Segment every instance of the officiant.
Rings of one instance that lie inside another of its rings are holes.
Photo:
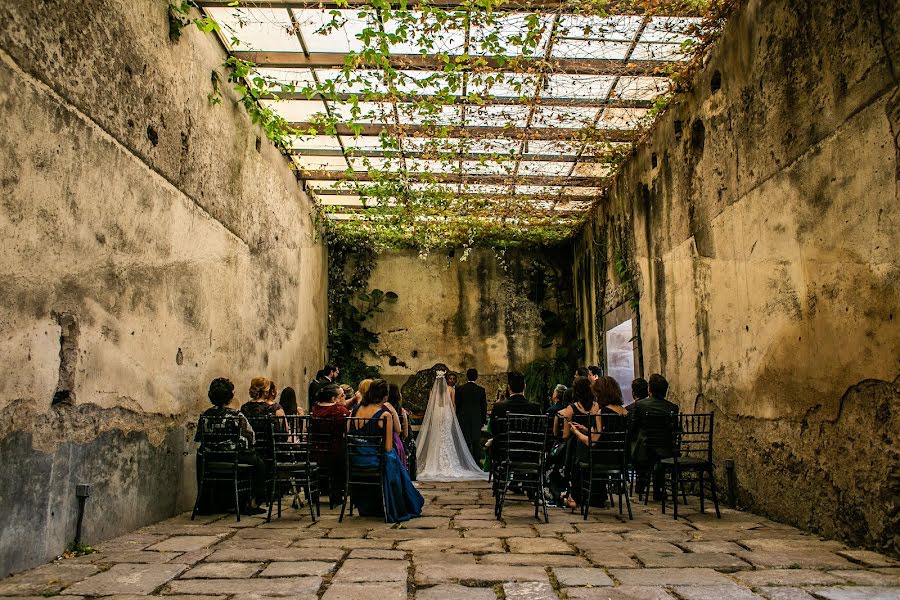
[[[455,394],[456,415],[466,443],[474,459],[480,462],[481,456],[481,430],[487,421],[487,405],[485,389],[475,383],[478,377],[478,370],[471,368],[466,371],[467,383],[457,387]]]

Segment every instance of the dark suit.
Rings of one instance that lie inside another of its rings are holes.
[[[660,459],[673,456],[672,431],[679,409],[678,405],[659,397],[650,396],[635,403],[629,413],[629,436],[633,441],[632,462],[638,472],[639,488],[646,484],[648,477]],[[658,494],[662,484],[659,474],[654,473],[654,496]]]
[[[309,403],[308,405],[310,409],[315,405],[319,391],[328,384],[334,383],[326,377],[322,377],[321,379],[315,379],[309,384],[308,393]]]
[[[455,410],[458,421],[467,445],[474,459],[478,462],[481,455],[481,447],[480,443],[481,429],[487,422],[487,403],[485,389],[473,382],[469,382],[456,388],[455,399]]]
[[[543,413],[541,406],[535,403],[529,402],[523,394],[513,394],[506,400],[496,403],[491,411],[490,422],[491,433],[494,440],[492,444],[492,454],[501,449],[497,446],[499,441],[505,433],[505,423],[501,423],[498,419],[505,419],[508,414],[519,414],[542,415]]]

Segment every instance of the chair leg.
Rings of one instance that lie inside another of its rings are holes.
[[[235,501],[236,518],[237,522],[240,522],[240,500],[239,493],[238,478],[236,473],[233,480],[234,485]]]
[[[680,482],[680,474],[677,463],[673,466],[672,477],[672,494],[673,516],[676,521],[678,517],[678,486]]]
[[[711,466],[710,471],[710,477],[709,477],[711,488],[711,494],[714,505],[717,518],[721,518],[717,496],[717,487],[714,474]]]
[[[705,512],[705,505],[704,482],[704,470],[702,469],[698,471],[699,483],[699,490],[700,510],[701,514]]]
[[[660,487],[659,492],[661,496],[661,513],[664,514],[666,513],[666,505],[668,496],[667,491],[666,477],[669,472],[663,468],[661,479],[661,483]],[[656,480],[654,479],[651,485],[654,486],[654,492],[655,490]],[[649,489],[648,491],[648,497],[649,495]]]
[[[549,518],[547,508],[547,500],[544,494],[545,483],[544,478],[543,471],[542,471],[539,478],[540,488],[540,495],[543,514],[545,523],[549,523]]]
[[[633,516],[632,509],[630,501],[630,494],[626,494],[625,497],[625,501],[629,518],[629,520],[633,520]]]
[[[315,510],[313,497],[311,492],[312,488],[312,483],[311,479],[307,476],[305,483],[304,490],[309,506],[310,511],[311,519],[314,523],[316,520],[316,510]]]
[[[349,483],[347,483],[345,489],[341,510],[339,517],[339,522],[342,522],[347,504],[349,496]],[[351,506],[351,516],[352,514],[352,504]]]
[[[590,504],[592,496],[592,487],[593,479],[590,473],[589,473],[586,480],[587,482],[587,489],[585,493],[583,485],[582,487],[583,492],[582,495],[582,510],[583,520],[587,520],[588,518],[590,508]]]
[[[203,481],[202,476],[198,484],[198,488],[197,497],[195,501],[191,516],[191,520],[195,520],[194,519],[199,509],[200,502],[202,497],[203,489]]]

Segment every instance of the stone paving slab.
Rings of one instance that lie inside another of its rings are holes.
[[[646,567],[673,567],[677,568],[690,567],[703,567],[726,571],[751,568],[750,564],[730,554],[702,552],[694,553],[639,553],[635,554],[636,559]]]
[[[87,564],[68,564],[63,562],[43,565],[32,570],[21,573],[0,581],[0,596],[27,595],[34,595],[38,596],[53,595],[70,585],[97,573],[100,569],[96,566]]]
[[[551,567],[589,567],[588,560],[578,556],[559,554],[554,555],[548,554],[513,554],[505,553],[503,554],[488,554],[481,556],[480,561],[483,564],[512,565],[527,565]]]
[[[603,570],[594,568],[554,568],[553,572],[558,581],[561,586],[589,586],[593,587],[614,585],[613,581]]]
[[[732,583],[726,576],[712,569],[704,568],[646,568],[642,569],[611,569],[610,574],[623,585],[648,585],[655,586],[678,585],[724,585]]]
[[[887,587],[875,587],[861,586],[859,587],[834,587],[814,590],[815,597],[827,600],[900,600],[900,589]]]
[[[764,600],[763,597],[753,593],[750,589],[733,584],[726,585],[704,586],[677,586],[673,588],[676,595],[684,600]]]
[[[574,554],[575,552],[572,546],[562,540],[550,538],[508,538],[507,543],[511,553],[552,554]]]
[[[405,560],[363,559],[348,559],[342,565],[332,581],[340,583],[378,582],[405,582],[408,576],[409,562]]]
[[[763,586],[755,589],[767,600],[816,600],[810,593],[803,589],[795,587],[767,586]]]
[[[842,550],[835,553],[854,562],[859,563],[868,567],[892,567],[900,565],[897,561],[876,552],[864,550]]]
[[[225,592],[229,594],[257,594],[267,596],[287,597],[302,596],[315,597],[322,581],[321,577],[286,577],[282,578],[224,579],[205,579],[177,580],[170,582],[166,591],[169,594],[212,594]]]
[[[326,560],[337,561],[343,557],[344,551],[340,549],[328,548],[286,548],[284,549],[234,549],[216,550],[206,559],[211,562],[258,562],[281,561]]]
[[[209,547],[219,542],[220,538],[218,536],[200,535],[193,535],[189,536],[175,536],[163,541],[148,547],[147,550],[160,551],[177,551],[181,552],[194,551]]]
[[[549,582],[512,582],[503,584],[503,591],[506,600],[558,600],[557,596]]]
[[[496,600],[497,596],[495,592],[492,588],[479,588],[462,586],[457,584],[441,584],[417,591],[416,596],[416,600]]]
[[[82,557],[86,562],[111,564],[122,563],[148,564],[170,562],[175,562],[175,560],[184,554],[181,552],[164,552],[137,550],[127,550],[116,552],[99,552]]]
[[[405,583],[395,582],[397,583],[373,583],[359,584],[337,583],[330,585],[321,600],[407,600],[407,587]]]
[[[668,593],[665,588],[650,586],[622,586],[615,588],[566,588],[568,600],[676,600],[673,596]]]
[[[366,549],[355,549],[350,552],[349,558],[372,559],[393,559],[398,560],[406,558],[406,553],[402,551],[396,550]]]
[[[739,558],[750,563],[757,568],[775,568],[792,569],[801,568],[824,569],[855,569],[861,567],[833,553],[825,551],[810,550],[806,551],[800,550],[793,552],[764,551],[740,552],[734,554]]]
[[[477,565],[461,565],[429,563],[422,565],[416,565],[415,576],[415,583],[419,585],[466,582],[472,582],[478,584],[500,582],[540,581],[548,581],[548,576],[543,567],[523,566]]]
[[[795,586],[818,585],[829,585],[845,583],[844,579],[822,571],[807,569],[774,569],[766,570],[740,572],[735,574],[735,578],[751,586],[763,586],[776,585]]]
[[[308,576],[322,576],[330,573],[337,564],[333,562],[311,561],[303,561],[299,562],[274,562],[269,564],[259,575],[259,577],[285,577]]]
[[[263,567],[262,563],[220,562],[212,562],[198,565],[181,575],[181,579],[206,578],[216,579],[227,578],[246,578],[251,577],[259,572]]]
[[[187,566],[179,564],[117,564],[107,571],[94,575],[71,586],[66,589],[67,593],[77,595],[102,596],[118,594],[131,594],[144,595],[149,594],[184,571]]]

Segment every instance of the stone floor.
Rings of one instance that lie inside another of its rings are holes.
[[[549,525],[536,521],[528,504],[508,504],[502,524],[494,519],[490,491],[486,483],[424,484],[418,484],[427,501],[423,517],[397,527],[357,516],[337,523],[338,511],[323,509],[321,520],[312,524],[307,511],[287,510],[283,518],[269,523],[252,516],[237,523],[232,516],[205,517],[191,523],[188,513],[100,544],[98,553],[51,563],[0,581],[0,596],[78,600],[99,596],[113,596],[113,600],[137,600],[148,595],[180,596],[171,600],[258,600],[268,597],[333,600],[467,599],[478,600],[520,600],[729,599],[810,600],[900,599],[900,564],[884,556],[816,538],[801,531],[746,512],[724,510],[722,519],[699,513],[695,501],[682,508],[678,522],[649,506],[636,506],[633,522],[608,510],[596,510],[587,521],[563,509],[552,509]]]

